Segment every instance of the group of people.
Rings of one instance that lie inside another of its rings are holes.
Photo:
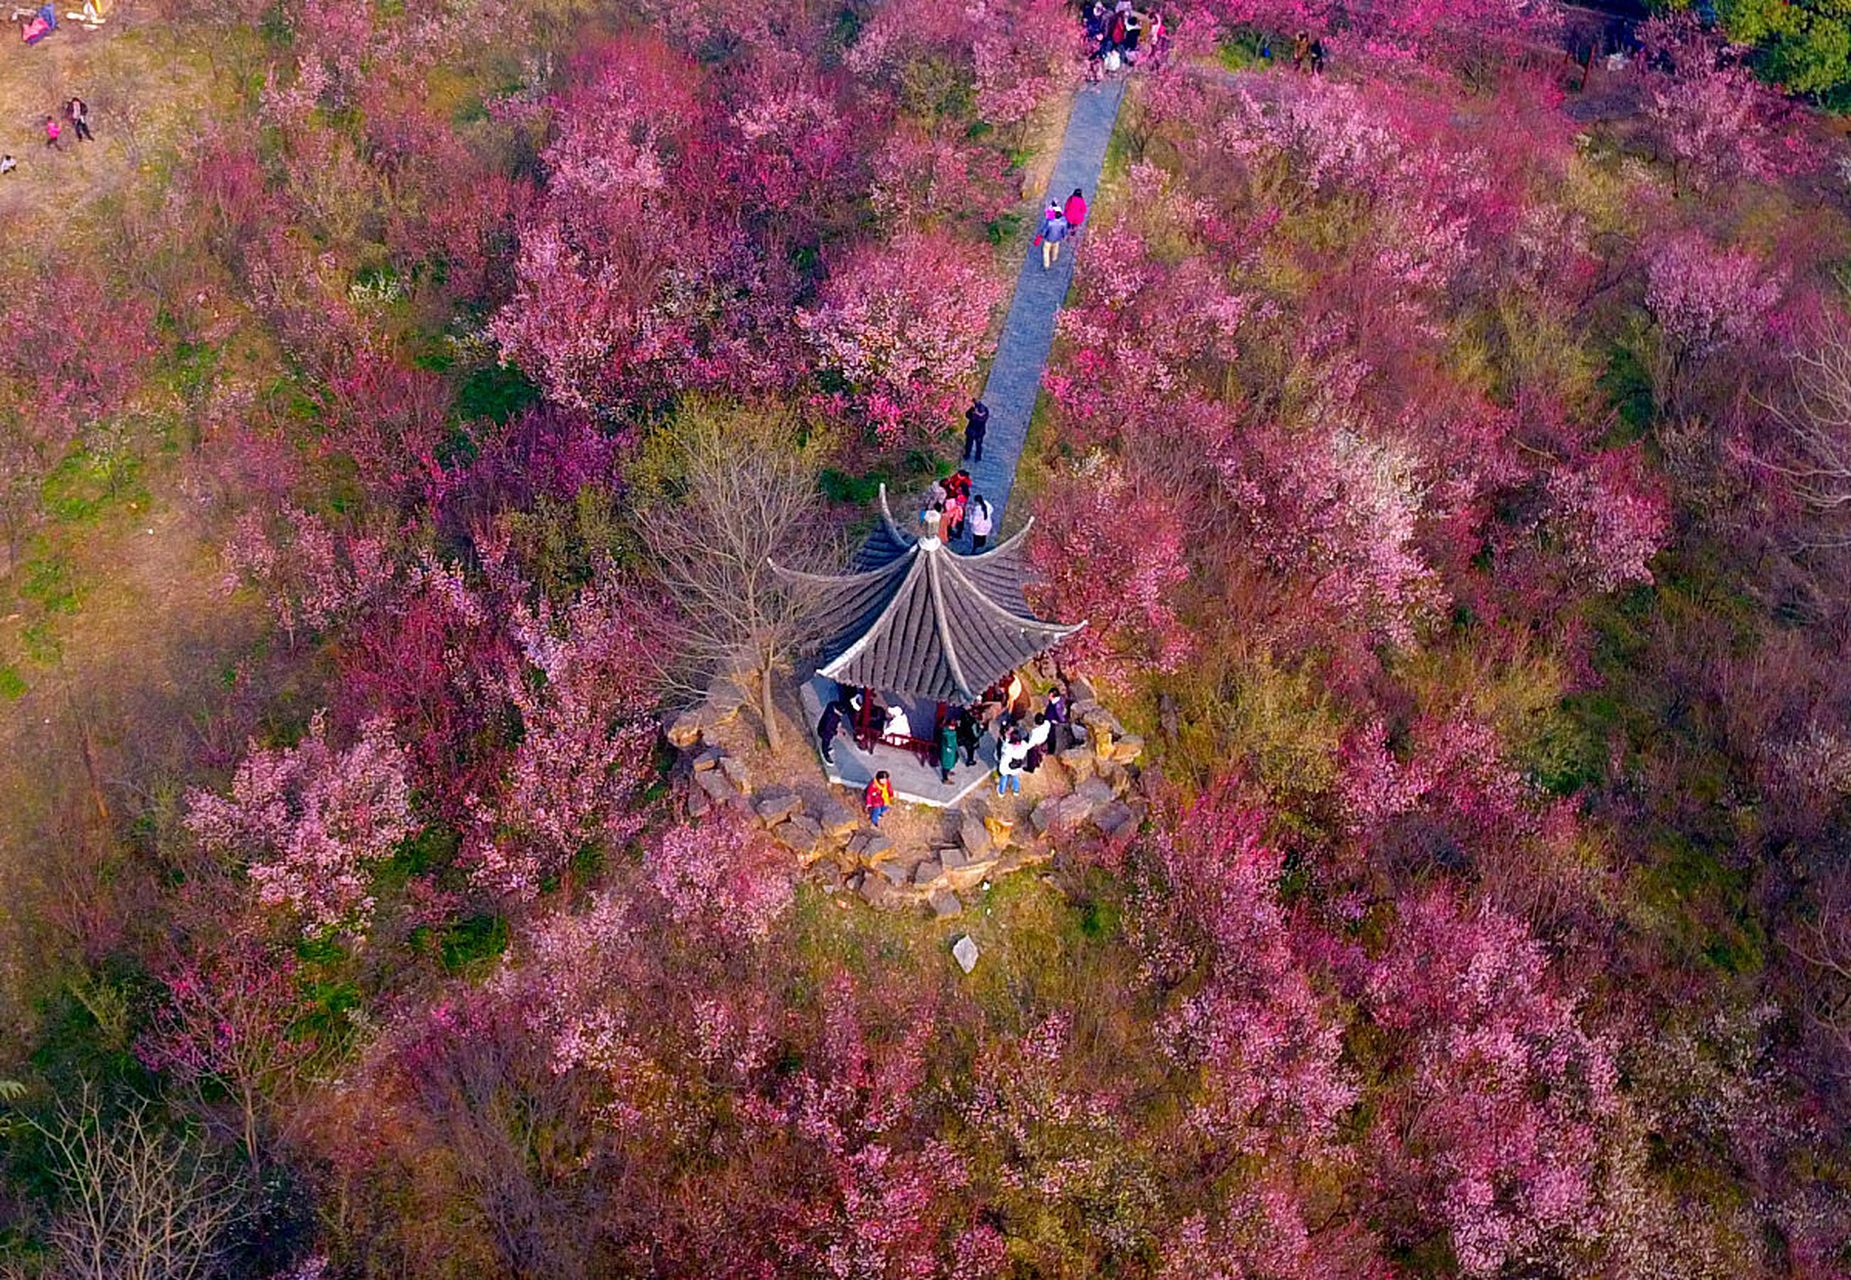
[[[981,494],[973,492],[972,479],[968,470],[960,467],[951,475],[933,482],[927,493],[922,519],[936,527],[938,537],[948,546],[969,535],[971,540],[971,555],[982,553],[994,529],[995,514],[991,503]],[[979,401],[972,409],[983,407]],[[983,416],[987,422],[987,407]]]
[[[949,785],[957,768],[977,765],[979,749],[986,735],[995,735],[997,758],[997,794],[1020,793],[1022,775],[1036,772],[1047,755],[1070,746],[1076,738],[1070,720],[1070,695],[1060,683],[1049,688],[1037,709],[1019,672],[990,687],[975,703],[953,709],[939,724],[932,738],[941,782]],[[824,708],[817,729],[824,761],[834,764],[833,741],[849,718],[862,713],[861,693],[839,697]],[[864,789],[864,803],[871,823],[877,827],[895,798],[889,771],[881,770]],[[902,706],[869,708],[869,715],[880,720],[884,739],[912,739],[911,720]]]
[[[1092,0],[1082,15],[1089,50],[1088,78],[1096,81],[1125,67],[1133,65],[1152,52],[1160,51],[1164,33],[1164,23],[1160,14],[1135,10],[1132,0]]]
[[[1058,259],[1060,246],[1067,239],[1077,237],[1087,217],[1088,207],[1081,188],[1076,188],[1063,203],[1051,197],[1043,212],[1034,243],[1042,248],[1044,270],[1050,269]]]
[[[1294,37],[1292,47],[1292,64],[1295,71],[1300,73],[1322,74],[1326,65],[1326,53],[1323,39],[1301,29]],[[1270,65],[1274,57],[1270,37],[1262,37],[1259,51],[1262,61]]]
[[[95,141],[89,123],[89,107],[81,97],[73,95],[64,105],[62,116],[69,124],[71,133],[79,140]],[[61,149],[64,127],[57,116],[45,115],[43,127],[45,140],[44,144],[47,149]],[[0,155],[0,175],[10,174],[18,169],[18,160],[10,153]]]

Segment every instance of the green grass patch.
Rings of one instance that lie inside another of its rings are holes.
[[[540,389],[517,368],[511,365],[491,364],[473,369],[458,385],[455,404],[457,416],[464,420],[486,418],[502,424],[540,400]]]
[[[445,930],[440,942],[440,958],[444,970],[451,974],[479,974],[492,965],[508,948],[511,936],[508,921],[503,917],[487,914],[478,914],[456,921]]]
[[[15,701],[24,695],[29,687],[28,683],[12,665],[0,665],[0,701]]]
[[[23,598],[37,605],[47,614],[70,614],[77,612],[80,601],[80,592],[70,565],[62,556],[55,553],[46,553],[34,557],[26,562],[20,593]]]
[[[44,507],[53,518],[64,522],[79,523],[91,521],[115,502],[129,499],[147,501],[147,490],[138,483],[141,461],[126,449],[94,452],[80,445],[47,474],[41,484],[41,495]]]

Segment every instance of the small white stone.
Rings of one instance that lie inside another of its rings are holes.
[[[952,954],[963,971],[968,974],[973,971],[979,956],[979,950],[973,939],[966,935],[961,935],[952,947]]]

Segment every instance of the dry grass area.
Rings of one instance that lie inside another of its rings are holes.
[[[118,7],[101,30],[90,31],[68,20],[36,46],[25,46],[14,29],[0,34],[0,149],[18,159],[18,170],[0,179],[0,217],[37,237],[81,231],[67,225],[91,202],[157,178],[173,146],[211,122],[218,96],[213,87],[229,78],[218,74],[209,55],[181,31],[128,7]],[[86,99],[96,141],[80,142],[62,119],[62,106],[73,94]],[[65,132],[57,149],[47,149],[43,121],[47,114],[58,116]]]
[[[197,750],[213,685],[223,686],[229,656],[249,648],[257,634],[246,604],[227,597],[203,510],[181,492],[181,469],[155,437],[138,444],[139,465],[122,488],[86,489],[79,513],[54,511],[0,579],[0,894],[10,902],[0,919],[0,992],[18,988],[8,979],[29,956],[36,965],[94,932],[85,910],[92,879],[125,875],[115,821],[167,787],[172,764]],[[0,151],[17,157],[19,169],[0,178],[0,216],[14,257],[38,254],[40,270],[57,271],[61,255],[90,252],[113,224],[110,211],[160,198],[176,151],[210,122],[214,103],[235,90],[233,77],[193,40],[132,8],[120,8],[94,33],[68,21],[35,47],[22,44],[16,29],[0,35]],[[43,121],[73,94],[86,98],[97,141],[79,142],[66,124],[59,150],[45,148]],[[60,936],[20,937],[17,928],[31,918]]]

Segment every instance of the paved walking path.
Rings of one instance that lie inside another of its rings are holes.
[[[969,464],[975,490],[993,503],[999,532],[1053,340],[1056,316],[1068,292],[1077,243],[1068,241],[1054,269],[1043,271],[1041,248],[1029,245],[983,397],[991,412],[982,463]],[[1123,75],[1078,90],[1048,188],[1030,215],[1036,223],[1049,195],[1063,202],[1073,189],[1082,187],[1090,205],[1096,207],[1096,190],[1126,83]],[[1090,231],[1091,215],[1081,241]]]

